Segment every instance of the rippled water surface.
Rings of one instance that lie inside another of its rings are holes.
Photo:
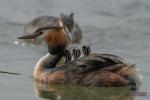
[[[44,99],[43,97],[49,96],[49,100],[74,100],[99,100],[99,98],[105,100],[122,100],[119,98],[124,98],[124,100],[149,100],[150,96],[149,94],[150,90],[150,67],[149,69],[150,61],[150,8],[150,0],[27,0],[0,0],[0,57],[0,100],[33,100]],[[82,44],[87,44],[91,46],[93,52],[108,53],[115,54],[122,57],[129,62],[135,64],[139,67],[140,71],[143,75],[143,83],[141,87],[141,91],[146,91],[148,95],[146,96],[132,96],[130,92],[124,88],[106,88],[108,89],[100,88],[91,88],[71,86],[48,86],[45,90],[46,84],[45,87],[39,88],[37,87],[41,87],[41,83],[34,83],[32,76],[34,66],[40,57],[44,55],[47,50],[44,46],[38,45],[31,45],[29,44],[25,46],[20,45],[15,45],[14,42],[17,41],[17,37],[22,35],[23,31],[24,24],[30,20],[38,16],[45,15],[51,15],[58,16],[62,13],[70,14],[68,13],[73,12],[75,13],[75,19],[81,27],[83,31],[83,39]],[[53,89],[57,94],[52,92]],[[114,93],[115,90],[120,92]]]

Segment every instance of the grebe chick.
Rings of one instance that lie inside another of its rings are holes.
[[[88,56],[90,54],[91,50],[89,46],[82,46],[82,51],[84,55],[84,56]]]
[[[65,63],[67,63],[72,60],[72,58],[70,50],[65,49],[64,52],[65,59]]]
[[[60,18],[52,16],[41,16],[34,19],[27,23],[24,28],[24,35],[28,35],[34,33],[39,29],[43,27],[47,27],[52,25],[57,26],[59,25],[58,20],[61,20],[64,25],[64,27],[65,25],[68,31],[70,32],[67,34],[71,36],[69,37],[73,40],[69,42],[72,42],[73,44],[75,43],[79,43],[82,37],[82,33],[80,27],[75,23],[74,22],[73,13],[69,14],[71,15],[67,15],[61,14],[61,17]],[[26,40],[27,42],[40,44],[40,42],[41,44],[43,40],[42,38],[38,38],[36,39],[30,39]]]
[[[84,47],[82,48],[86,49],[81,51],[86,51],[85,56],[78,58],[80,59],[70,61],[66,63],[61,65],[57,65],[58,62],[64,54],[64,50],[66,49],[67,39],[66,34],[63,28],[58,27],[58,28],[52,26],[44,32],[40,33],[41,32],[34,33],[34,35],[29,35],[18,38],[21,39],[30,39],[35,38],[41,35],[44,36],[45,41],[46,41],[48,46],[48,50],[51,55],[51,56],[48,54],[41,58],[37,63],[34,70],[34,79],[39,81],[51,83],[73,84],[89,86],[128,86],[132,80],[136,85],[136,89],[137,89],[141,81],[140,80],[139,74],[136,70],[136,66],[135,65],[126,63],[123,59],[117,56],[110,54],[89,53],[90,49],[87,49],[90,47]],[[52,32],[47,32],[47,31],[51,31]],[[69,53],[67,54],[72,54],[70,53]]]
[[[73,48],[72,51],[72,55],[74,59],[75,60],[76,60],[81,56],[81,52],[79,48]],[[82,51],[84,56],[88,56],[89,55],[91,51],[89,46],[82,46]],[[69,51],[68,50],[68,52],[69,52]]]
[[[76,60],[81,56],[81,52],[79,48],[73,48],[72,53],[72,57],[73,55],[74,60]]]

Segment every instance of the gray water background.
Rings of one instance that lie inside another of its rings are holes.
[[[40,45],[36,46],[32,45],[23,46],[14,44],[18,37],[22,35],[23,31],[24,24],[38,16],[45,15],[49,15],[58,16],[62,13],[68,14],[71,12],[75,12],[75,19],[83,30],[83,39],[82,44],[86,44],[91,46],[93,52],[106,53],[110,53],[115,54],[123,58],[129,62],[135,64],[139,67],[140,71],[143,75],[143,79],[142,90],[147,92],[148,96],[144,97],[136,96],[135,99],[138,100],[149,100],[150,84],[150,67],[149,69],[150,61],[150,0],[0,0],[0,57],[0,100],[36,100],[41,99],[36,96],[33,85],[32,73],[35,65],[39,58],[45,54],[45,47]]]

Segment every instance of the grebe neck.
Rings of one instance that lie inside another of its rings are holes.
[[[44,73],[51,70],[52,68],[56,67],[56,65],[59,61],[63,55],[63,53],[61,52],[54,55],[51,55],[48,53],[44,56],[40,58],[40,59],[37,63],[34,70],[34,78],[36,79],[40,79],[40,78],[42,75]]]

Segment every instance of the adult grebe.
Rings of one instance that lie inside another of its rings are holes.
[[[42,28],[37,31],[37,32],[30,35],[19,37],[19,39],[30,39],[35,38],[39,36],[43,36],[45,41],[47,42],[48,48],[49,53],[47,54],[39,60],[35,67],[34,74],[34,79],[40,81],[51,83],[59,83],[76,84],[90,86],[126,86],[130,84],[135,87],[131,88],[133,89],[137,89],[141,81],[140,80],[139,74],[136,69],[135,65],[126,63],[123,59],[117,56],[109,54],[105,54],[91,53],[90,55],[90,50],[88,46],[83,46],[82,49],[84,56],[80,58],[79,59],[80,54],[80,50],[73,50],[72,55],[74,56],[74,60],[70,61],[71,59],[71,55],[70,51],[66,50],[67,42],[66,30],[65,32],[63,27],[50,26],[48,27]],[[66,55],[67,60],[68,58],[67,63],[66,63],[62,65],[56,65],[61,58],[65,53]],[[49,54],[50,52],[51,56]]]
[[[52,16],[41,16],[34,19],[26,24],[24,28],[24,34],[27,35],[31,34],[35,32],[39,29],[43,27],[49,27],[47,26],[52,25],[56,26],[55,25],[57,26],[58,24],[58,20],[60,20],[61,18],[61,20],[68,30],[68,31],[72,33],[73,34],[68,34],[71,35],[73,45],[75,43],[79,43],[82,37],[82,32],[78,24],[74,22],[73,13],[69,14],[71,15],[67,15],[61,14],[61,17],[59,18]],[[42,43],[42,39],[28,39],[28,42],[35,43]]]

